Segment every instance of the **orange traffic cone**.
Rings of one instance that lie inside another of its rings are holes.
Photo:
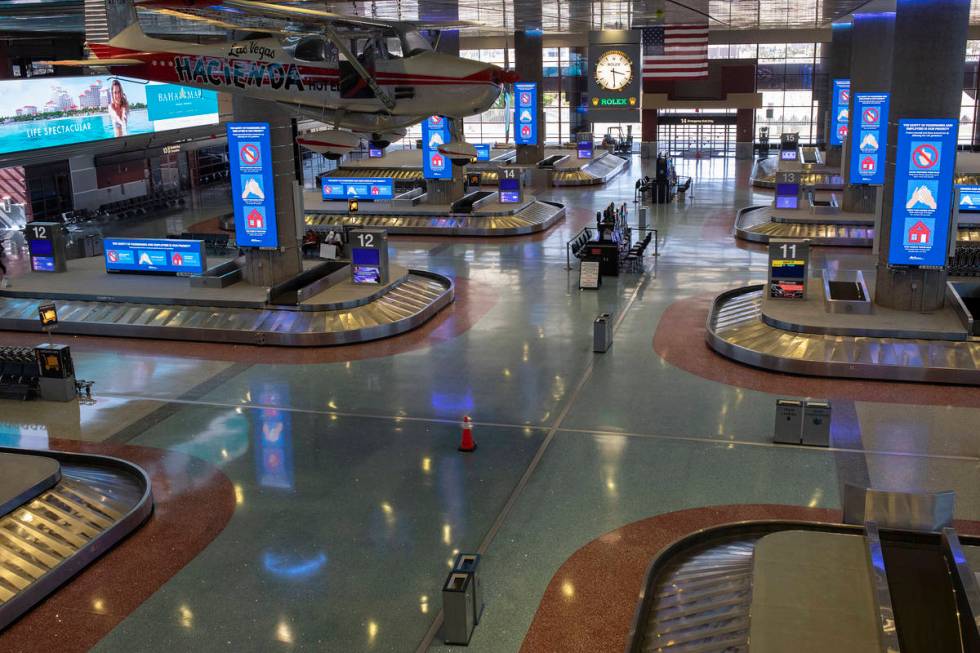
[[[471,452],[475,450],[477,446],[472,434],[472,423],[469,416],[465,416],[462,425],[462,438],[458,450],[462,452]]]

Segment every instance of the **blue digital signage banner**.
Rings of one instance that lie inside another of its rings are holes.
[[[486,161],[490,161],[491,155],[491,148],[490,144],[474,144],[477,154],[477,162]]]
[[[278,241],[271,156],[270,129],[268,123],[228,123],[227,129],[233,205],[235,218],[236,244],[241,247],[274,248],[278,246]]]
[[[352,198],[363,199],[388,200],[394,198],[394,183],[392,178],[359,178],[325,177],[322,180],[322,196],[324,200],[344,200]]]
[[[423,175],[425,179],[452,179],[452,164],[445,156],[438,152],[438,147],[450,141],[451,137],[447,119],[442,116],[435,115],[426,119],[422,124],[423,156]]]
[[[972,185],[959,185],[959,212],[980,212],[980,186]]]
[[[952,190],[958,129],[958,121],[951,119],[904,119],[899,122],[888,264],[893,265],[942,267],[947,263]]]
[[[833,87],[831,125],[829,143],[840,147],[846,138],[849,127],[849,118],[848,111],[850,91],[850,79],[833,79]]]
[[[853,103],[856,119],[856,132],[851,140],[852,146],[850,157],[850,184],[884,185],[884,175],[884,168],[887,136],[890,95],[886,93],[855,93]]]
[[[207,265],[204,242],[199,240],[106,238],[103,240],[106,271],[111,273],[120,272],[131,272],[167,273],[193,275],[204,273]]]
[[[135,82],[107,76],[46,77],[0,80],[0,154],[87,142],[172,129],[219,123],[217,92],[170,84]]]
[[[537,82],[519,82],[514,84],[515,102],[515,143],[519,145],[536,145],[538,141],[537,109]]]

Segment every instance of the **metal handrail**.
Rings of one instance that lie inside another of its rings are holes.
[[[588,227],[583,227],[574,237],[567,241],[566,246],[566,270],[571,270],[572,268],[570,264],[570,256],[571,244],[584,234],[589,236],[591,240],[591,229]]]

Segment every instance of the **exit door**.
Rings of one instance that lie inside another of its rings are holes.
[[[735,156],[736,126],[733,121],[720,121],[712,118],[696,117],[689,118],[670,116],[663,116],[658,125],[658,149],[669,152],[673,157],[687,159],[705,159]]]

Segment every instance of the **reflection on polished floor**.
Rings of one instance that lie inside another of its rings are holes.
[[[216,469],[229,481],[229,494],[202,493],[213,512],[232,511],[227,526],[193,559],[131,611],[96,586],[75,609],[106,625],[95,651],[383,651],[446,650],[432,627],[441,607],[440,586],[455,551],[482,551],[487,606],[468,651],[519,651],[543,594],[562,564],[581,547],[632,522],[673,511],[725,504],[776,504],[837,509],[842,481],[896,490],[957,491],[957,518],[980,521],[980,397],[949,407],[941,392],[925,390],[908,402],[909,384],[866,383],[862,395],[834,395],[833,448],[821,450],[771,445],[774,401],[803,393],[798,378],[748,370],[718,357],[726,382],[701,376],[666,362],[687,356],[683,350],[658,354],[653,343],[660,319],[673,303],[764,280],[766,255],[762,247],[735,243],[731,230],[737,208],[768,199],[747,186],[751,163],[679,162],[678,175],[696,174],[694,196],[669,206],[649,205],[649,214],[661,237],[659,260],[648,259],[645,272],[608,278],[598,292],[578,291],[577,271],[565,270],[565,244],[608,202],[632,201],[635,179],[650,169],[636,157],[630,170],[604,187],[539,190],[538,196],[567,204],[567,219],[541,235],[500,239],[392,238],[392,260],[407,267],[427,269],[461,281],[456,305],[416,335],[293,358],[276,349],[57,337],[72,345],[79,374],[95,381],[95,402],[77,407],[0,403],[0,445],[38,447],[79,439],[87,447],[139,447],[158,454],[154,477],[162,480],[155,519],[167,516],[182,496],[211,482]],[[615,343],[607,354],[592,354],[592,319],[603,311],[616,315]],[[479,448],[474,454],[458,454],[459,420],[472,415]],[[580,601],[587,578],[563,581],[561,601]],[[690,333],[690,350],[703,355],[703,333]],[[29,622],[31,616],[0,637],[0,649]],[[3,333],[3,342],[27,343],[31,336]],[[608,597],[634,604],[636,595]],[[739,383],[743,373],[763,382]],[[196,533],[204,523],[186,523]]]

